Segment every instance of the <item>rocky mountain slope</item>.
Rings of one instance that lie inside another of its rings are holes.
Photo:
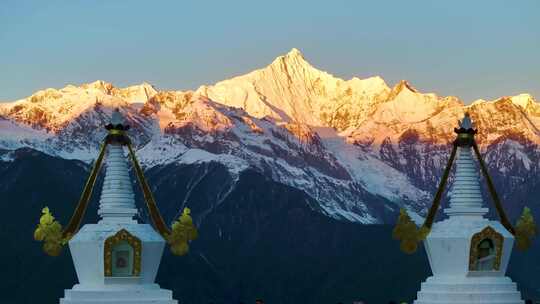
[[[517,213],[524,204],[534,204],[526,196],[538,179],[540,108],[532,96],[525,94],[490,101],[478,100],[467,106],[456,97],[440,97],[432,93],[422,93],[404,80],[390,88],[380,76],[363,79],[355,78],[345,81],[313,67],[298,50],[293,49],[288,54],[278,57],[267,67],[211,85],[202,86],[194,91],[161,91],[146,83],[121,89],[102,81],[76,86],[39,91],[24,99],[0,105],[0,160],[9,162],[18,148],[31,148],[59,158],[81,160],[90,164],[106,131],[101,126],[108,122],[112,109],[119,108],[132,126],[130,133],[136,145],[138,155],[147,170],[173,164],[197,164],[220,163],[228,169],[233,179],[222,191],[223,200],[235,189],[239,174],[250,168],[276,182],[304,191],[318,204],[313,209],[333,218],[362,223],[391,222],[399,207],[405,207],[418,219],[424,215],[449,154],[449,144],[454,139],[453,129],[465,112],[469,112],[479,130],[478,141],[501,193],[512,214]]]
[[[166,247],[156,281],[164,288],[171,289],[175,298],[183,303],[202,304],[252,303],[258,297],[269,303],[351,303],[362,298],[368,303],[387,303],[391,300],[413,302],[421,283],[429,274],[429,267],[424,250],[419,250],[415,255],[405,255],[399,249],[399,243],[391,238],[392,225],[369,225],[337,220],[321,214],[317,202],[304,192],[274,181],[251,169],[242,171],[235,182],[228,168],[215,162],[201,164],[185,164],[171,163],[150,168],[145,173],[155,193],[166,222],[176,217],[183,204],[190,206],[200,233],[199,238],[190,245],[190,253],[183,257],[173,256]],[[70,288],[77,280],[69,250],[54,258],[43,254],[40,243],[33,240],[32,235],[44,204],[50,207],[61,223],[67,223],[85,182],[88,165],[78,160],[68,160],[50,156],[30,148],[21,148],[12,153],[10,162],[0,161],[0,213],[4,215],[0,232],[0,239],[7,250],[0,251],[2,272],[7,279],[0,286],[0,303],[37,304],[57,303],[66,288]],[[540,252],[540,242],[536,242],[527,252],[513,251],[508,274],[517,282],[524,298],[538,298],[540,281],[536,275],[540,269],[537,262]],[[98,197],[93,195],[84,223],[97,222]],[[142,211],[142,194],[134,182],[136,198]],[[97,189],[101,187],[104,178],[102,174],[97,182]],[[141,212],[138,220],[147,221],[146,214]],[[231,192],[226,191],[231,183],[237,184]],[[28,286],[32,286],[32,292],[28,292]]]

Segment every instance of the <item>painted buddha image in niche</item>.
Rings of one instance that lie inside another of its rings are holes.
[[[129,251],[125,250],[121,250],[123,251],[117,251],[116,254],[116,268],[123,268],[127,267],[127,260],[129,257]]]
[[[478,254],[476,264],[476,269],[474,270],[481,271],[490,271],[495,270],[495,249],[494,242],[490,239],[486,238],[481,241],[478,245]]]
[[[121,277],[133,276],[133,266],[134,252],[133,248],[127,241],[122,241],[114,245],[112,249],[112,276]]]

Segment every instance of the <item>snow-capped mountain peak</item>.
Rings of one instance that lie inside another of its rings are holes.
[[[271,63],[274,64],[285,64],[291,66],[297,65],[300,66],[311,66],[305,59],[303,54],[298,49],[294,48],[292,48],[289,52],[284,55],[279,56]]]
[[[386,99],[390,90],[382,78],[376,76],[365,79],[353,78],[347,81],[315,68],[307,61],[300,51],[293,49],[288,53],[278,57],[268,66],[250,73],[219,82],[212,86],[202,86],[197,92],[212,99],[231,106],[244,108],[251,115],[261,118],[266,116],[286,122],[293,121],[315,126],[332,126],[341,130],[355,125],[367,117],[366,114],[372,110],[371,106]]]
[[[419,91],[411,85],[408,81],[404,80],[402,80],[396,84],[392,89],[388,97],[388,100],[391,100],[395,98],[400,94],[402,93],[402,92],[406,94],[415,93],[419,93]]]
[[[84,84],[81,85],[80,88],[87,89],[92,89],[99,90],[105,92],[110,93],[111,91],[114,87],[111,83],[101,80],[97,80],[95,81],[90,83]]]
[[[101,80],[78,86],[69,85],[61,89],[47,89],[39,91],[24,99],[0,105],[0,149],[11,150],[21,147],[30,147],[59,157],[80,159],[89,162],[94,158],[106,131],[101,127],[109,121],[113,109],[118,107],[132,127],[130,132],[143,164],[148,167],[173,163],[191,164],[215,161],[224,164],[234,177],[247,168],[258,170],[274,180],[303,190],[319,202],[322,209],[330,216],[361,222],[381,222],[381,209],[404,206],[414,214],[422,215],[438,176],[434,172],[439,172],[446,160],[448,144],[454,139],[453,129],[464,112],[469,112],[480,133],[476,136],[483,151],[507,151],[512,154],[512,161],[519,160],[527,170],[533,170],[540,156],[535,154],[536,145],[540,143],[540,108],[532,96],[525,94],[488,101],[480,100],[466,106],[455,96],[441,97],[431,93],[423,93],[404,80],[390,88],[381,77],[342,79],[313,67],[299,50],[293,49],[263,68],[210,85],[204,85],[194,91],[160,91],[147,83],[120,88]],[[372,206],[373,195],[393,204],[384,207]]]
[[[510,97],[511,101],[515,104],[523,108],[524,109],[526,109],[531,106],[535,106],[536,104],[534,97],[529,94],[524,93],[526,94],[521,94],[514,96]]]

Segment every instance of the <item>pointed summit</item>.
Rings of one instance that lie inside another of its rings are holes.
[[[81,85],[81,88],[88,89],[96,89],[104,92],[108,94],[111,92],[114,87],[111,83],[101,80],[97,80],[93,82]]]
[[[407,89],[412,92],[416,93],[420,92],[415,88],[406,80],[402,80],[394,87],[400,91],[401,91],[406,88]]]
[[[147,82],[142,83],[137,85],[134,85],[117,90],[114,94],[121,97],[125,99],[130,103],[139,102],[143,103],[158,93],[158,90],[151,84]]]
[[[296,48],[292,48],[286,55],[288,57],[299,57],[304,58],[304,57],[301,51]]]
[[[146,81],[143,81],[142,83],[137,86],[139,86],[147,89],[151,89],[157,91],[158,89],[152,84]]]
[[[413,93],[419,93],[419,91],[415,88],[406,80],[401,80],[400,82],[393,87],[389,95],[388,100],[392,100],[393,99],[402,92],[402,91],[407,90]]]
[[[313,68],[305,59],[302,53],[298,49],[294,48],[292,48],[289,52],[284,55],[279,56],[274,60],[270,66],[286,66],[284,67],[291,66],[306,67]]]
[[[527,109],[528,106],[533,104],[537,102],[533,99],[535,98],[529,94],[525,93],[526,94],[521,94],[514,96],[510,97],[510,99],[512,103],[522,107],[523,109]]]

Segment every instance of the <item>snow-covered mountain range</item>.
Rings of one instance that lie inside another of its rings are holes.
[[[233,177],[249,167],[271,179],[304,191],[318,202],[323,213],[335,218],[364,223],[379,223],[384,221],[384,212],[394,214],[402,205],[418,218],[425,213],[448,157],[449,145],[454,138],[453,129],[466,111],[470,113],[479,131],[477,139],[504,197],[509,198],[535,184],[540,156],[540,105],[528,94],[500,98],[492,101],[478,100],[467,106],[455,96],[441,97],[431,93],[421,93],[405,80],[390,88],[381,77],[343,80],[313,67],[298,50],[293,49],[264,68],[211,85],[204,85],[194,91],[161,91],[147,83],[123,88],[101,81],[58,89],[41,90],[26,98],[8,103],[0,103],[0,160],[9,162],[15,149],[27,147],[61,158],[76,159],[91,163],[106,132],[101,126],[106,124],[114,108],[119,108],[132,126],[130,133],[137,148],[138,156],[146,168],[176,163],[187,164],[218,162],[226,166]]]

